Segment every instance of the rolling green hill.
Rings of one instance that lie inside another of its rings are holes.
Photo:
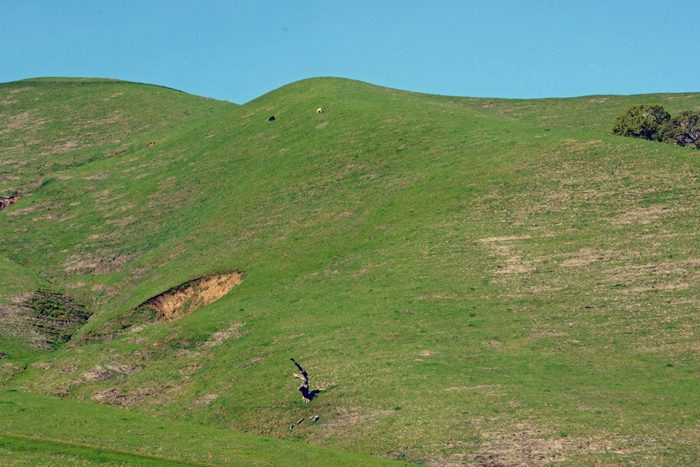
[[[430,465],[633,465],[697,465],[699,437],[698,290],[700,258],[697,247],[699,188],[698,151],[608,134],[614,117],[632,103],[661,103],[669,112],[700,107],[700,93],[528,100],[479,99],[421,95],[343,79],[319,78],[290,84],[243,105],[207,100],[166,88],[110,80],[42,79],[0,84],[0,195],[13,203],[0,212],[0,352],[0,385],[17,397],[55,396],[56,413],[72,411],[76,400],[114,406],[174,433],[184,424],[237,436],[242,433],[301,442],[297,447],[316,457],[315,446]],[[32,416],[32,422],[12,424],[12,434],[47,437],[46,443],[70,440],[117,450],[114,437],[63,430]],[[308,404],[301,402],[291,356],[305,368],[317,396]],[[163,438],[163,454],[185,461],[200,459],[184,456]],[[193,440],[192,450],[207,452],[205,441]],[[125,457],[139,451],[131,439]],[[300,460],[290,449],[289,466]]]

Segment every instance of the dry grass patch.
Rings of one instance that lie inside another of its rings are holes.
[[[109,379],[114,378],[115,374],[108,370],[102,367],[98,366],[82,374],[81,376],[84,381],[91,382],[103,381]]]
[[[28,366],[31,367],[46,370],[53,368],[53,365],[49,363],[37,362],[33,363]]]
[[[92,393],[90,397],[92,401],[107,405],[127,407],[142,404],[148,400],[157,396],[165,391],[161,388],[156,388],[142,387],[131,393],[126,393],[122,390],[114,388],[109,389]]]
[[[451,453],[422,459],[429,465],[439,467],[501,467],[555,465],[579,465],[575,462],[582,457],[589,461],[599,455],[615,455],[626,457],[638,453],[649,453],[655,450],[653,441],[615,436],[585,436],[583,432],[574,436],[553,433],[551,429],[533,426],[528,424],[512,425],[508,431],[483,432],[479,435],[482,441],[480,446],[476,451],[471,443],[451,443],[446,447]],[[606,457],[598,460],[603,462],[612,460]]]
[[[574,267],[587,265],[596,261],[605,259],[605,256],[596,248],[587,247],[589,248],[583,248],[572,258],[566,260],[561,263],[561,267]]]
[[[660,216],[672,214],[675,210],[665,205],[655,205],[653,206],[636,208],[612,219],[607,219],[614,225],[637,224],[649,224],[657,222]]]
[[[19,114],[8,117],[3,126],[1,121],[0,125],[5,127],[0,131],[0,135],[9,133],[16,130],[21,130],[28,131],[33,130],[35,131],[50,120],[43,118],[37,118],[32,115],[37,112],[34,108],[33,110],[28,110]]]
[[[329,421],[318,426],[317,435],[322,438],[327,438],[333,436],[341,436],[350,434],[352,432],[350,429],[359,425],[367,424],[378,420],[394,413],[394,411],[390,410],[361,411],[353,409],[348,409],[340,406],[336,411],[337,416]]]
[[[213,333],[208,341],[202,344],[205,347],[212,347],[220,345],[227,340],[231,338],[238,338],[244,336],[251,331],[243,332],[244,333],[239,332],[239,329],[242,328],[245,323],[241,322],[232,322],[225,332],[224,331]]]
[[[491,237],[477,240],[489,250],[492,256],[499,256],[507,258],[505,266],[499,265],[494,272],[496,274],[508,275],[509,274],[521,274],[530,272],[535,270],[532,261],[523,261],[522,256],[512,253],[512,242],[519,240],[526,240],[532,238],[528,235],[523,235],[519,236]]]

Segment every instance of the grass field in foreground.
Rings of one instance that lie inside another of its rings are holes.
[[[44,352],[5,351],[1,385],[123,408],[123,413],[153,417],[149,430],[168,419],[204,426],[305,443],[435,465],[622,464],[697,465],[700,440],[697,384],[700,259],[697,247],[700,195],[698,151],[608,135],[614,115],[633,103],[661,103],[671,112],[700,106],[700,97],[692,94],[515,101],[418,95],[340,79],[314,79],[288,85],[242,106],[208,101],[156,87],[100,82],[78,84],[27,81],[0,86],[5,102],[0,143],[12,157],[3,158],[3,189],[24,193],[21,201],[0,213],[1,254],[24,280],[27,293],[42,280],[87,305],[95,313],[67,346]],[[245,281],[222,298],[176,322],[126,322],[136,305],[196,277],[233,269],[245,272]],[[319,396],[307,405],[300,402],[290,356],[304,365]],[[71,108],[72,125],[54,128],[56,109]],[[119,115],[104,109],[115,99],[124,99]],[[291,423],[317,415],[318,422],[287,429]],[[12,150],[26,140],[38,143]],[[205,452],[202,439],[191,444]]]
[[[271,466],[328,466],[373,465],[400,466],[404,463],[273,439],[249,435],[135,414],[119,409],[9,390],[0,390],[0,416],[2,420],[0,435],[0,465],[123,465],[154,466],[159,465],[186,466],[211,465]]]

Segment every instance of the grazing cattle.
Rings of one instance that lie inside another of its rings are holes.
[[[269,121],[273,121],[276,119],[274,118],[276,117],[272,116],[267,120]]]
[[[317,114],[319,114],[323,113],[323,112],[322,108],[318,108],[317,110]]]

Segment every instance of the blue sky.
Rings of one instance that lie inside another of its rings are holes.
[[[520,98],[700,91],[700,69],[698,33],[700,1],[572,1],[504,0],[418,2],[409,0],[397,1],[207,1],[0,0],[0,82],[47,76],[104,77],[163,85],[199,95],[243,103],[283,85],[308,77],[338,76],[411,91],[460,96]]]

